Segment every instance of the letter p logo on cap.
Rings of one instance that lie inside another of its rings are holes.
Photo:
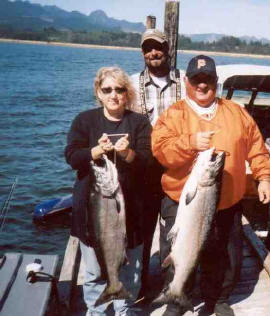
[[[200,68],[205,66],[206,64],[206,63],[205,59],[198,59],[197,62],[197,69],[201,69]]]

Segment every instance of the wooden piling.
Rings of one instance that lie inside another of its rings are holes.
[[[146,22],[146,29],[154,29],[156,26],[156,17],[154,16],[149,15],[148,17],[147,15]]]
[[[59,295],[59,299],[62,305],[69,309],[72,307],[73,302],[72,295],[73,297],[74,288],[77,282],[77,275],[79,266],[78,262],[80,261],[81,257],[79,247],[79,241],[77,237],[70,236],[67,246],[62,267],[59,278],[58,287]]]
[[[164,25],[164,31],[168,38],[169,48],[169,54],[171,57],[171,68],[176,68],[177,60],[177,53],[178,37],[179,15],[179,0],[166,0],[165,6]]]

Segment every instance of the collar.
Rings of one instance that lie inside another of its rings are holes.
[[[152,84],[156,85],[155,84],[152,79],[148,68],[147,66],[144,71],[144,80],[145,86],[150,85],[148,84]],[[171,83],[171,81],[176,83],[177,81],[175,71],[174,69],[170,69],[168,76],[167,74],[168,83]]]
[[[193,100],[192,100],[186,96],[186,102],[190,108],[192,108],[198,115],[203,117],[208,120],[211,120],[215,115],[217,111],[218,105],[218,99],[216,98],[210,106],[206,108],[200,106]]]
[[[193,108],[195,108],[201,110],[201,112],[212,112],[215,108],[216,107],[218,102],[217,98],[215,98],[213,102],[207,107],[203,107],[198,104],[193,100],[191,99],[187,96],[186,95],[186,100],[189,105]]]

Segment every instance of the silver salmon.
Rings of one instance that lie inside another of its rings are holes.
[[[175,303],[192,310],[192,307],[184,294],[184,286],[190,275],[196,267],[203,247],[209,233],[214,216],[217,210],[219,200],[221,179],[225,160],[225,153],[221,152],[217,154],[214,153],[215,147],[208,150],[200,152],[181,194],[176,217],[174,225],[168,235],[168,239],[172,240],[171,252],[162,264],[163,268],[173,263],[175,271],[173,280],[154,302],[157,303]]]
[[[130,294],[119,280],[119,272],[121,267],[125,261],[126,257],[126,235],[125,206],[124,199],[120,184],[118,180],[118,173],[114,164],[103,154],[103,158],[96,162],[90,161],[90,180],[89,203],[89,217],[88,222],[90,226],[90,234],[94,243],[95,252],[101,268],[102,277],[107,281],[106,288],[95,303],[95,306],[117,299],[125,299],[130,298]]]

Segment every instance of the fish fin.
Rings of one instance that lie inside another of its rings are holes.
[[[121,209],[121,203],[119,197],[116,195],[115,199],[116,203],[117,212],[120,213]]]
[[[192,190],[188,192],[187,192],[185,201],[187,206],[192,200],[193,200],[196,195],[197,191],[197,186],[193,189],[195,190]]]
[[[174,225],[169,232],[167,236],[167,240],[171,240],[172,242],[173,244],[175,240],[178,232],[179,228],[178,226]]]
[[[128,258],[127,254],[126,253],[123,261],[123,265],[129,265],[130,263],[129,259]]]
[[[130,299],[131,297],[131,295],[121,283],[121,286],[119,290],[116,290],[111,287],[113,286],[106,286],[105,290],[102,292],[100,296],[96,301],[94,306],[96,307],[97,306],[113,300],[126,299]]]
[[[169,254],[164,260],[162,264],[162,267],[165,268],[172,264],[173,262],[171,255]]]
[[[163,289],[161,293],[151,302],[151,305],[153,305],[166,304],[169,302],[169,296],[167,294],[168,292],[168,288],[164,289]]]

